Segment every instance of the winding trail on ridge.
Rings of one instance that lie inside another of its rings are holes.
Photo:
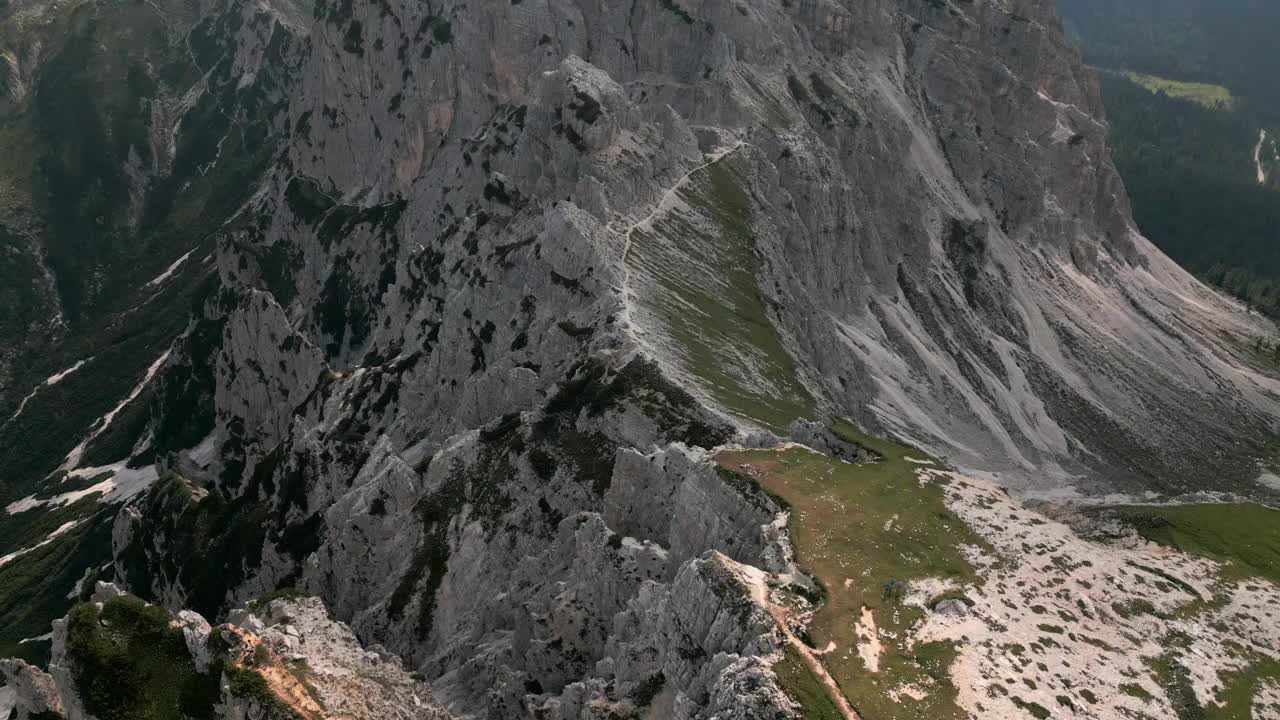
[[[717,148],[705,156],[707,160],[687,172],[668,188],[649,214],[628,226],[625,231],[622,255],[623,274],[622,287],[624,302],[624,313],[627,327],[631,329],[631,267],[627,261],[635,232],[652,224],[657,217],[670,209],[677,194],[685,185],[692,176],[712,166],[748,144],[743,141],[738,141],[733,146]]]
[[[770,600],[767,585],[762,578],[749,573],[742,578],[751,590],[754,597],[769,613],[783,634],[788,645],[797,652],[811,672],[820,679],[828,694],[839,710],[844,720],[863,720],[851,706],[837,683],[813,651],[792,632],[787,625],[787,610]],[[625,228],[622,254],[623,274],[622,287],[626,327],[634,333],[631,321],[631,267],[628,261],[634,235],[638,230],[649,227],[659,215],[671,209],[677,195],[694,175],[718,163],[747,145],[745,141],[739,140],[730,146],[717,148],[704,156],[706,160],[683,175],[665,191],[663,195],[648,214]]]
[[[769,596],[769,590],[764,571],[751,566],[737,565],[739,577],[749,590],[754,600],[767,610],[782,633],[788,646],[794,649],[814,675],[820,679],[830,698],[839,710],[844,720],[862,720],[860,716],[852,707],[837,683],[819,659],[816,652],[810,648],[790,630],[787,609],[771,600]]]

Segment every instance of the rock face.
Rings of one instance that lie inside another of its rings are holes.
[[[197,286],[213,246],[207,230],[225,221],[249,195],[284,129],[270,126],[281,85],[292,69],[282,61],[290,36],[275,34],[274,15],[251,4],[166,2],[135,6],[109,2],[36,1],[0,5],[0,145],[7,159],[0,166],[0,272],[6,283],[0,315],[0,402],[6,420],[44,376],[106,352],[109,369],[98,368],[107,398],[88,397],[90,406],[110,401],[180,333],[189,304],[177,279]],[[128,351],[111,353],[110,346],[126,340]],[[244,50],[223,57],[226,46]],[[68,435],[85,430],[72,424]]]
[[[1112,165],[1094,82],[1065,44],[1049,0],[675,1],[526,0],[510,3],[318,0],[310,11],[287,0],[205,5],[190,37],[224,75],[252,89],[234,128],[274,147],[253,196],[215,232],[217,275],[158,379],[143,449],[171,474],[116,517],[114,572],[134,593],[215,619],[239,603],[285,586],[316,594],[366,643],[380,645],[429,679],[437,702],[459,717],[799,717],[768,669],[783,647],[777,627],[732,569],[739,564],[789,575],[791,558],[774,500],[717,473],[706,452],[734,440],[765,444],[799,420],[839,412],[972,469],[1006,472],[1024,491],[1056,489],[1070,475],[1079,489],[1182,491],[1184,483],[1240,490],[1277,408],[1276,382],[1246,363],[1247,340],[1271,329],[1195,282],[1138,236]],[[795,433],[846,460],[867,458],[802,422]]]
[[[193,605],[217,614],[225,596],[205,596],[211,585],[228,598],[252,596],[279,586],[296,585],[321,595],[366,641],[379,643],[433,679],[434,696],[456,714],[507,717],[537,712],[549,717],[577,717],[587,705],[607,705],[622,717],[637,716],[662,691],[672,717],[699,717],[747,675],[768,676],[766,661],[780,642],[767,613],[725,569],[739,562],[789,570],[789,552],[775,520],[780,509],[756,487],[725,484],[701,451],[671,440],[695,438],[710,446],[726,439],[724,428],[704,423],[688,395],[663,380],[654,367],[636,358],[616,374],[599,364],[585,366],[537,412],[509,416],[454,439],[426,461],[391,452],[385,439],[371,450],[348,490],[343,482],[327,499],[317,499],[322,486],[309,486],[305,507],[323,507],[311,521],[269,497],[255,480],[237,501],[249,516],[284,514],[286,528],[250,537],[264,546],[235,561],[238,581],[218,586],[193,563],[167,574],[163,558],[225,540],[185,536],[183,528],[203,525],[212,496],[197,500],[184,481],[174,477],[157,486],[140,506],[126,509],[117,520],[118,571],[131,584],[176,606]],[[772,701],[782,713],[790,702],[775,689]],[[664,443],[645,455],[630,447]],[[625,448],[614,437],[636,438]]]
[[[5,682],[0,692],[0,712],[7,718],[18,720],[27,720],[33,716],[39,717],[41,713],[54,713],[62,716],[63,704],[52,676],[37,669],[19,660],[5,659],[0,661],[0,677]]]
[[[147,429],[154,373],[215,282],[216,231],[252,196],[290,131],[279,123],[284,91],[294,76],[302,35],[281,28],[300,19],[252,2],[119,2],[115,0],[0,2],[0,466],[0,507],[20,529],[0,534],[0,653],[47,656],[48,642],[19,643],[46,635],[50,622],[70,608],[69,590],[77,578],[109,561],[110,512],[99,512],[92,501],[65,508],[86,497],[114,504],[152,480],[151,451],[192,446],[211,430],[198,424],[181,429],[190,434],[152,436]],[[213,384],[204,376],[183,378],[177,363],[165,373],[176,384]],[[201,354],[201,334],[192,332],[180,354]],[[78,480],[97,477],[100,493],[83,492]],[[32,505],[35,495],[52,502]]]
[[[1238,345],[1269,330],[1173,267],[1136,233],[1106,147],[1105,125],[1092,79],[1066,47],[1049,2],[886,2],[856,5],[813,1],[789,6],[755,3],[613,7],[599,3],[526,2],[503,7],[319,4],[314,23],[296,22],[297,9],[283,3],[256,10],[275,30],[256,35],[286,58],[285,103],[273,107],[276,125],[293,129],[260,191],[220,237],[220,291],[207,305],[204,355],[165,383],[166,395],[216,427],[215,474],[242,485],[259,458],[317,426],[333,432],[335,412],[356,416],[347,438],[377,432],[395,447],[435,451],[448,437],[537,402],[586,354],[643,352],[705,404],[783,433],[795,417],[836,410],[969,467],[1094,487],[1180,490],[1210,480],[1236,490],[1274,410],[1274,381],[1249,368]],[[262,53],[242,31],[233,66],[249,74]],[[328,408],[330,397],[366,398],[367,407]],[[190,414],[164,413],[165,437]]]
[[[238,608],[230,613],[230,623],[213,629],[200,615],[185,610],[168,621],[181,631],[176,645],[148,650],[168,654],[163,674],[146,677],[117,675],[115,682],[132,682],[128,689],[106,692],[83,684],[84,666],[96,660],[84,654],[88,646],[101,653],[103,646],[85,642],[86,628],[72,618],[55,623],[55,644],[48,674],[17,660],[5,660],[0,667],[18,718],[47,717],[88,720],[94,717],[86,708],[124,718],[144,709],[129,704],[141,699],[147,712],[167,713],[163,690],[141,684],[146,693],[136,698],[131,691],[140,683],[183,684],[182,717],[234,720],[261,720],[332,717],[368,720],[447,720],[449,716],[433,702],[429,687],[404,669],[399,659],[376,647],[365,651],[347,626],[333,621],[323,603],[315,598],[276,599],[262,607]],[[89,613],[92,624],[106,628],[110,641],[132,649],[138,639],[151,640],[143,624],[123,621],[127,616],[152,609],[108,584],[100,583],[91,606],[79,606],[73,613]],[[127,614],[111,603],[132,603]]]
[[[659,677],[673,717],[709,717],[764,649],[761,631],[711,631],[721,598],[696,580],[722,556],[781,572],[789,558],[769,499],[722,482],[699,454],[755,427],[785,432],[794,419],[838,410],[976,469],[1087,475],[1081,486],[1177,489],[1264,436],[1273,383],[1247,367],[1227,336],[1247,337],[1263,328],[1162,259],[1135,231],[1107,151],[1099,100],[1045,2],[548,3],[386,3],[320,3],[305,24],[287,3],[260,6],[292,72],[272,123],[291,130],[259,191],[219,236],[218,284],[161,380],[153,435],[193,439],[159,448],[195,491],[157,490],[117,520],[117,570],[133,589],[214,615],[236,601],[291,584],[322,595],[365,641],[380,643],[431,678],[438,698],[457,714],[502,717],[537,711],[574,718],[587,703],[641,707],[628,693]],[[168,556],[212,545],[229,564],[225,577],[165,562]],[[235,48],[237,68],[268,50],[249,42]],[[213,452],[189,451],[206,432]]]
[[[256,612],[246,611],[233,612],[230,618],[238,628],[255,634],[258,644],[266,646],[271,654],[290,665],[305,668],[305,690],[327,715],[375,720],[410,718],[421,720],[447,720],[448,715],[436,706],[426,685],[403,668],[401,661],[378,646],[365,650],[348,626],[333,621],[323,603],[317,598],[274,600]],[[227,718],[255,717],[247,702],[230,702],[224,713]]]

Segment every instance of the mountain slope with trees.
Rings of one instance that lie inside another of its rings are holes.
[[[1280,133],[1280,85],[1273,80],[1280,71],[1280,58],[1272,50],[1280,25],[1280,5],[1259,0],[1057,0],[1069,31],[1087,62],[1097,68],[1111,132],[1112,155],[1132,200],[1135,219],[1145,235],[1193,273],[1241,298],[1251,307],[1280,318],[1280,155],[1275,141]],[[1199,103],[1194,94],[1178,97],[1185,83],[1217,84],[1233,97],[1231,103]]]

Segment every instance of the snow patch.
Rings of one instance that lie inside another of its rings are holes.
[[[1261,129],[1258,142],[1254,150],[1253,157],[1256,168],[1256,177],[1259,185],[1265,185],[1267,177],[1261,161],[1261,153],[1267,137],[1266,130]]]
[[[171,350],[165,350],[148,369],[143,379],[133,389],[128,396],[124,399],[113,409],[93,424],[91,432],[69,453],[60,467],[63,470],[72,470],[78,466],[85,450],[90,442],[100,435],[111,423],[118,414],[144,390],[171,354]]]
[[[84,521],[82,519],[67,522],[52,532],[42,541],[30,547],[24,548],[0,557],[0,568],[13,560],[50,543]]]
[[[17,418],[24,410],[26,406],[38,393],[41,389],[55,385],[78,370],[86,364],[94,359],[94,356],[77,362],[72,366],[50,376],[41,383],[36,386],[21,402],[15,413],[11,416],[10,421]]]
[[[157,287],[172,277],[185,261],[187,261],[194,251],[194,249],[181,256],[162,273],[143,285],[144,288]]]
[[[108,477],[86,488],[65,493],[46,499],[38,499],[33,495],[11,503],[6,508],[7,514],[17,514],[41,507],[63,507],[95,494],[101,494],[100,502],[104,504],[120,502],[132,498],[150,486],[158,477],[158,473],[154,465],[137,468],[129,468],[124,461],[112,465],[78,469],[68,473],[67,478],[93,478],[104,474]]]

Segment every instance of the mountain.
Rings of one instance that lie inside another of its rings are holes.
[[[94,604],[82,604],[66,619],[54,623],[53,655],[49,674],[16,661],[0,660],[0,675],[15,685],[19,712],[35,717],[172,717],[175,709],[185,717],[209,716],[217,707],[223,717],[281,720],[315,716],[319,711],[374,720],[398,718],[437,720],[446,716],[423,702],[413,703],[411,697],[430,698],[430,691],[422,679],[404,670],[398,659],[384,652],[365,651],[348,628],[331,620],[322,604],[316,599],[278,598],[234,610],[230,621],[216,627],[188,610],[173,615],[126,594],[111,584],[98,583],[93,594]]]
[[[98,676],[44,635],[54,617],[105,617],[110,653],[136,645],[92,588],[108,580],[167,610],[222,624],[246,603],[283,590],[315,597],[373,653],[398,657],[431,685],[421,704],[455,717],[1003,717],[1205,711],[1224,682],[1249,706],[1276,659],[1274,629],[1257,619],[1276,595],[1272,559],[1251,556],[1237,534],[1192,545],[1223,523],[1218,505],[1188,516],[1127,506],[1094,512],[1089,503],[1228,498],[1265,529],[1279,488],[1259,464],[1270,461],[1279,379],[1253,349],[1275,326],[1194,280],[1139,234],[1110,154],[1097,83],[1065,38],[1051,2],[939,0],[613,3],[561,0],[490,2],[85,2],[38,5],[49,37],[79,53],[143,53],[121,106],[107,92],[60,94],[47,40],[23,86],[99,103],[67,118],[108,127],[101,175],[76,168],[70,206],[28,203],[43,220],[24,235],[31,276],[57,274],[58,238],[93,244],[33,299],[93,330],[131,321],[155,337],[114,390],[68,331],[42,385],[9,429],[51,444],[4,443],[32,459],[5,472],[1,588],[5,650],[27,657],[9,677],[50,678],[68,717]],[[87,267],[138,269],[121,295],[191,308],[171,344],[159,304],[99,316],[109,294],[75,285]],[[114,399],[78,425],[50,404],[76,378]],[[1019,661],[1017,678],[1001,670],[1031,636],[1031,654],[1065,646],[1082,658],[1076,669]],[[22,177],[37,189],[69,149],[54,141]],[[34,138],[35,93],[15,100],[7,122]],[[230,686],[243,662],[196,676]],[[129,699],[103,702],[95,716],[130,716]],[[14,691],[19,718],[51,706]],[[124,105],[150,108],[150,122],[128,127]],[[188,716],[229,717],[202,696]],[[1120,662],[1133,684],[1101,671]],[[249,667],[268,681],[276,664]]]
[[[1275,250],[1280,233],[1275,192],[1280,188],[1280,154],[1275,143],[1280,127],[1280,107],[1269,67],[1271,38],[1280,30],[1280,14],[1271,4],[1237,0],[1211,3],[1191,1],[1165,3],[1059,0],[1072,39],[1081,47],[1085,60],[1103,69],[1101,85],[1112,137],[1112,155],[1133,201],[1135,218],[1142,232],[1183,266],[1273,318],[1280,315],[1280,269]],[[1266,341],[1264,354],[1274,355],[1275,341]]]
[[[50,620],[68,607],[67,591],[87,570],[110,560],[109,527],[114,509],[101,509],[91,495],[119,501],[157,477],[137,439],[145,432],[153,396],[152,378],[215,284],[215,233],[249,197],[276,148],[264,109],[283,100],[274,79],[279,66],[264,67],[251,78],[225,58],[220,43],[234,20],[185,4],[160,5],[134,2],[0,3],[0,196],[0,295],[0,465],[0,503],[11,510],[41,498],[33,510],[0,515],[0,568],[7,591],[0,599],[0,654],[30,651],[17,640],[45,634]],[[58,529],[57,541],[33,549]]]

